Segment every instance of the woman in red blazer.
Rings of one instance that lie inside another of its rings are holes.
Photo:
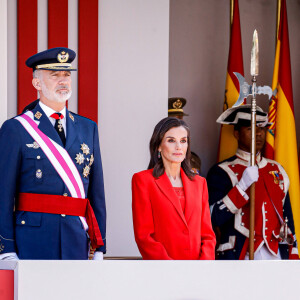
[[[165,118],[156,125],[150,143],[151,159],[147,170],[134,174],[132,181],[132,188],[133,200],[132,204],[135,239],[143,259],[178,260],[214,259],[215,247],[216,242],[214,233],[212,229],[208,200],[208,194],[206,180],[202,177],[193,173],[190,166],[190,130],[184,121],[176,118]]]

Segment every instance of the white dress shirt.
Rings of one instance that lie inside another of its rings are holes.
[[[47,106],[40,101],[39,100],[39,104],[40,106],[43,110],[49,119],[53,126],[54,127],[56,120],[50,116],[54,113],[60,113],[64,116],[62,120],[61,118],[63,129],[64,129],[65,137],[67,137],[66,119],[66,107],[65,107],[60,111],[58,112]]]

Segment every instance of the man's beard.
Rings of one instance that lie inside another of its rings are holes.
[[[41,86],[43,95],[49,100],[54,101],[60,103],[62,103],[66,101],[70,98],[72,94],[72,90],[68,86],[64,85],[59,86],[55,91],[50,91],[46,86],[42,80],[41,82]],[[68,91],[66,92],[57,92],[61,89],[68,89]]]

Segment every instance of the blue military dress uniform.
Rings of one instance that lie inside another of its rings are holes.
[[[0,254],[12,252],[16,252],[20,259],[88,259],[89,238],[79,217],[75,216],[22,211],[14,211],[14,207],[18,200],[18,193],[28,193],[70,196],[70,192],[61,178],[40,147],[36,143],[17,119],[10,119],[3,124],[0,131],[0,233]],[[106,227],[106,213],[104,191],[103,176],[97,124],[86,118],[70,112],[66,110],[66,120],[67,132],[65,148],[77,168],[83,183],[86,197],[89,199],[98,223],[104,244],[98,250],[106,253],[106,241],[105,237]],[[61,139],[48,118],[38,104],[32,111],[35,119],[39,124],[38,128],[56,143],[63,147]],[[89,174],[84,173],[84,168],[93,153],[94,158]],[[85,160],[80,164],[76,158],[78,154],[82,154]],[[83,153],[82,144],[89,146],[89,153]]]

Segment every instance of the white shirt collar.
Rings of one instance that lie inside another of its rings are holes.
[[[39,104],[40,106],[47,116],[49,118],[52,114],[57,112],[40,101],[39,100]],[[64,117],[65,119],[66,115],[66,107],[65,107],[60,111],[58,112],[61,113]]]
[[[237,156],[243,160],[248,161],[250,161],[251,154],[248,152],[242,150],[238,148],[236,152],[236,156]],[[259,153],[256,154],[256,159],[257,163],[261,161],[262,160],[262,156],[260,151]]]

